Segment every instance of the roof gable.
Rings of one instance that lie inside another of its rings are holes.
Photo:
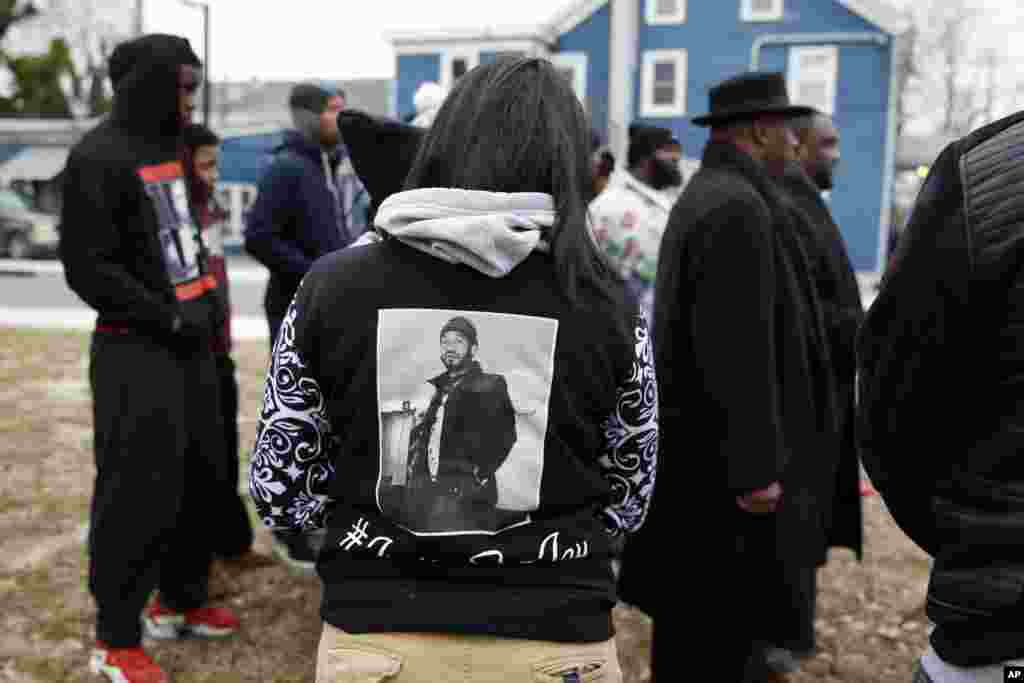
[[[393,44],[418,45],[480,40],[526,40],[540,44],[554,44],[558,37],[574,29],[608,4],[609,0],[575,0],[547,22],[529,25],[507,26],[490,26],[483,29],[475,28],[421,30],[388,32],[388,37]],[[909,28],[909,20],[886,0],[820,0],[824,2],[834,2],[876,26],[881,30],[892,35],[900,35]],[[646,0],[634,0],[641,3]]]
[[[910,27],[907,18],[886,0],[831,0],[851,11],[888,33],[899,36]],[[576,0],[547,24],[558,36],[573,29],[607,4],[608,0]],[[636,0],[641,3],[645,0]]]

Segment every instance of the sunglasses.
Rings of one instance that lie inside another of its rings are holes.
[[[188,94],[195,94],[198,90],[200,84],[199,81],[192,81],[184,83],[179,82],[178,86],[179,90]]]

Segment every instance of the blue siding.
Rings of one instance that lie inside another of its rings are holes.
[[[399,118],[403,118],[413,112],[413,97],[420,84],[427,81],[440,82],[441,58],[439,54],[419,54],[415,55],[399,55],[397,59],[396,78],[397,83],[396,94],[396,112]]]
[[[24,149],[28,147],[28,145],[22,144],[15,144],[0,144],[0,163],[4,163],[19,153]]]
[[[588,55],[587,80],[587,103],[593,126],[607,141],[608,113],[608,82],[610,63],[609,64],[610,9],[608,3],[574,29],[560,37],[557,47],[557,52],[584,52]]]
[[[646,118],[649,123],[670,127],[680,139],[686,156],[699,158],[707,139],[707,130],[690,124],[687,119],[707,111],[709,89],[716,83],[749,69],[753,39],[764,34],[863,32],[880,33],[879,29],[835,2],[819,0],[785,0],[785,17],[779,22],[741,22],[738,2],[689,2],[686,24],[667,26],[647,26],[643,14],[644,0],[640,0],[640,31],[638,65],[642,65],[643,53],[653,49],[688,49],[687,115],[683,118]],[[847,241],[854,267],[859,270],[876,270],[879,235],[889,88],[889,45],[853,44],[840,46],[836,122],[842,136],[843,157],[832,196],[833,211]],[[767,45],[761,52],[761,70],[786,70],[788,47]],[[641,101],[642,76],[637,74],[635,94],[638,114]]]
[[[283,141],[283,133],[273,133],[271,134],[248,135],[224,139],[221,147],[220,178],[222,182],[247,183],[258,183],[275,150]]]

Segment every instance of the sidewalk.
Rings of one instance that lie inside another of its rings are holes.
[[[21,308],[0,306],[0,326],[17,326],[42,329],[57,329],[90,330],[95,326],[96,314],[87,308]],[[268,270],[250,259],[240,257],[228,261],[228,272],[232,282],[265,283],[268,277]],[[17,272],[63,276],[63,267],[59,261],[47,261],[0,259],[0,270],[11,273]],[[267,322],[263,316],[235,316],[232,320],[232,335],[240,340],[259,340],[268,338]],[[864,306],[869,307],[877,295],[876,288],[879,278],[875,273],[858,274]]]
[[[86,308],[70,309],[47,308],[40,309],[16,308],[0,306],[0,326],[46,329],[59,329],[88,331],[94,329],[96,318],[95,312]],[[248,316],[234,316],[232,320],[232,337],[238,340],[266,340],[269,334],[266,320],[262,317]]]
[[[43,329],[91,330],[95,325],[96,313],[84,306],[80,308],[56,308],[48,307],[32,308],[0,306],[0,326],[10,326]],[[28,260],[0,259],[0,271],[7,273],[22,273],[63,277],[63,266],[59,260]],[[229,258],[228,268],[231,281],[260,284],[265,283],[269,273],[263,266],[246,257]],[[239,340],[266,340],[269,334],[264,316],[234,316],[232,320],[232,335]]]
[[[28,273],[40,275],[63,275],[63,264],[58,260],[34,260],[0,259],[0,271],[11,273]],[[259,283],[266,282],[269,274],[266,268],[251,259],[243,257],[228,257],[227,267],[231,281]]]

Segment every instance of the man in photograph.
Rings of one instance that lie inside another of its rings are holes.
[[[505,461],[517,439],[514,410],[505,378],[501,375],[485,373],[477,360],[478,338],[476,327],[469,319],[458,315],[446,323],[440,331],[440,359],[445,369],[443,373],[427,381],[433,394],[425,407],[418,415],[410,436],[408,468],[409,501],[406,510],[416,531],[494,530],[497,522],[497,488],[495,474]]]

